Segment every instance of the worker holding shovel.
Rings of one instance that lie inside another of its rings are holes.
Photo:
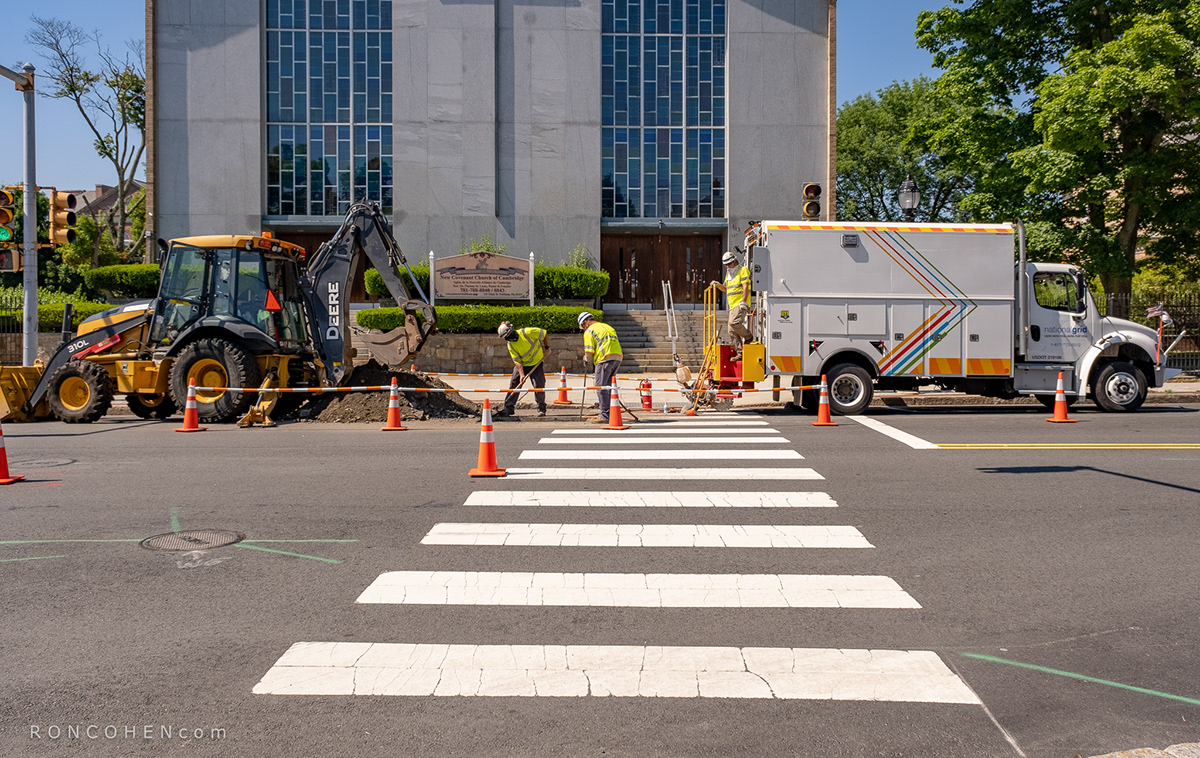
[[[548,335],[545,329],[534,327],[516,329],[506,320],[499,325],[497,332],[506,342],[514,367],[510,382],[509,389],[516,389],[522,386],[528,378],[534,387],[543,391],[534,392],[539,417],[546,416],[546,401],[544,389],[546,381],[543,366],[545,354],[548,350]],[[504,407],[496,412],[496,416],[514,415],[519,392],[510,392],[505,400]]]

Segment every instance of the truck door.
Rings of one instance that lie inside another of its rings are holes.
[[[1086,315],[1086,298],[1078,274],[1072,271],[1037,271],[1032,277],[1030,324],[1029,360],[1059,363],[1074,363],[1087,349],[1091,342]]]

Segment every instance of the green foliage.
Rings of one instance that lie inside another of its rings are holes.
[[[534,290],[535,298],[544,299],[593,299],[602,295],[607,291],[609,284],[609,273],[571,266],[545,267],[535,267],[534,282]]]
[[[61,329],[64,309],[64,303],[38,304],[38,330],[44,332],[56,332]],[[77,328],[82,320],[113,307],[108,304],[89,302],[74,303],[72,322],[73,326]]]
[[[587,310],[599,320],[603,318],[601,311],[562,306],[522,307],[510,307],[483,305],[465,305],[461,306],[438,306],[436,310],[438,318],[437,330],[449,333],[494,333],[501,322],[507,320],[517,328],[540,327],[552,333],[568,333],[578,331],[577,317],[581,310]],[[399,308],[382,308],[358,311],[357,322],[359,326],[387,331],[403,324],[404,312]]]
[[[892,221],[904,219],[897,200],[897,190],[909,175],[921,190],[922,198],[915,215],[922,222],[965,222],[971,220],[971,214],[962,204],[978,181],[980,169],[952,165],[937,150],[931,149],[914,133],[914,127],[923,120],[934,117],[949,105],[935,90],[931,80],[921,77],[911,82],[895,82],[874,95],[864,95],[842,106],[838,113],[837,217],[845,219],[872,221]]]
[[[114,297],[131,298],[147,298],[154,297],[158,291],[160,275],[160,267],[154,264],[133,264],[101,267],[87,271],[86,278],[87,286],[94,290],[104,290],[111,293]]]
[[[374,269],[367,269],[364,278],[365,289],[368,294],[379,297],[392,297],[378,271]],[[426,263],[411,266],[414,277],[420,285],[420,290],[428,294],[429,288],[429,267]],[[413,298],[418,297],[418,290],[413,285],[413,281],[406,271],[401,271],[400,275]]]
[[[73,266],[89,267],[95,255],[100,266],[112,266],[118,264],[119,256],[108,231],[99,224],[94,217],[81,213],[77,217],[76,230],[77,239],[75,243],[60,246],[57,250],[66,264]],[[98,257],[95,250],[98,245]]]
[[[934,89],[957,106],[923,120],[916,131],[928,145],[948,156],[952,166],[985,166],[977,191],[966,204],[977,216],[1005,221],[1018,215],[1057,229],[1038,233],[1039,242],[1055,242],[1058,254],[1036,256],[1065,258],[1099,274],[1111,292],[1129,293],[1138,250],[1143,250],[1151,261],[1193,275],[1200,273],[1200,141],[1194,139],[1200,106],[1200,0],[1144,0],[1101,4],[1077,2],[1047,3],[1036,0],[976,0],[970,4],[923,12],[918,17],[917,42],[935,54],[935,65],[945,70]]]
[[[535,268],[534,282],[535,298],[544,299],[593,299],[604,294],[608,290],[609,276],[606,272],[594,271],[584,268],[564,266],[539,266]],[[390,296],[378,272],[374,270],[367,270],[365,277],[365,286],[368,294],[385,297]],[[413,266],[413,273],[425,293],[429,292],[429,269],[428,264]],[[402,274],[414,298],[417,292],[406,274]]]
[[[485,234],[477,239],[471,239],[459,246],[457,250],[457,254],[467,254],[475,252],[488,252],[496,254],[504,254],[508,245],[501,245],[494,241],[490,234]]]
[[[594,262],[591,258],[586,243],[578,243],[567,255],[562,265],[568,268],[572,268],[589,269],[593,268]]]

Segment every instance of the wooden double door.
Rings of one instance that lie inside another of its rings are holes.
[[[649,304],[655,309],[664,308],[663,281],[670,282],[673,299],[678,304],[702,304],[704,291],[710,281],[722,278],[721,259],[724,251],[722,235],[614,234],[601,237],[601,268],[610,274],[610,285],[603,302],[615,304]]]

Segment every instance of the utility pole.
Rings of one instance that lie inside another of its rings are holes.
[[[22,74],[0,65],[0,74],[14,82],[17,90],[24,93],[24,158],[25,170],[23,196],[24,202],[24,231],[23,282],[24,292],[23,333],[23,366],[32,366],[37,358],[38,295],[37,286],[37,201],[34,106],[35,102],[34,81],[34,66],[27,62],[22,68]]]

